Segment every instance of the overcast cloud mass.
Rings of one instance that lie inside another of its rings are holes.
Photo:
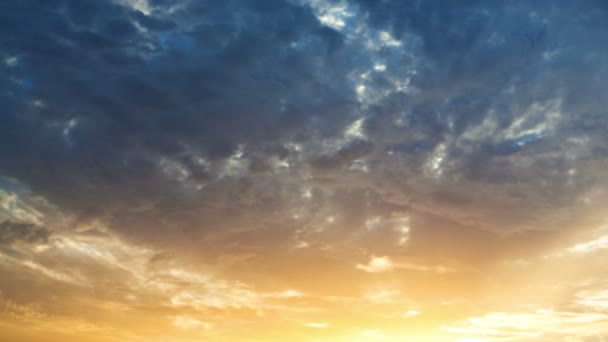
[[[604,1],[270,0],[0,0],[0,341],[178,342],[201,341],[319,342],[388,341],[436,342],[509,341],[608,341],[608,172],[608,4]]]

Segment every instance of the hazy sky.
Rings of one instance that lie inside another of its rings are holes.
[[[0,341],[98,342],[355,342],[359,341],[420,342],[551,341],[608,342],[608,6],[607,1],[341,0],[4,0],[0,2]]]

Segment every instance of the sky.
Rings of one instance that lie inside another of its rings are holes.
[[[357,0],[0,0],[0,341],[208,342],[490,342],[499,341],[608,342],[608,12],[607,1]]]

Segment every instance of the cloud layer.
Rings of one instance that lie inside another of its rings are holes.
[[[608,89],[607,6],[602,2],[539,1],[532,3],[466,1],[450,4],[443,1],[304,0],[216,1],[170,0],[21,0],[0,3],[0,247],[1,337],[20,340],[77,340],[94,335],[101,341],[243,340],[368,341],[377,339],[451,341],[461,339],[541,341],[565,338],[594,341],[606,338],[606,280],[602,278],[608,154]]]

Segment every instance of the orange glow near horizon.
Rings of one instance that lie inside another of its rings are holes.
[[[606,306],[606,291],[594,289],[592,283],[569,281],[591,277],[603,253],[606,229],[595,230],[595,235],[577,243],[566,245],[531,260],[506,260],[490,266],[420,265],[393,257],[371,257],[365,268],[354,260],[345,259],[343,274],[337,268],[327,272],[323,263],[299,264],[294,277],[285,273],[281,284],[276,280],[266,283],[262,270],[250,275],[250,283],[239,281],[241,270],[231,274],[213,267],[206,267],[165,255],[159,251],[130,244],[111,234],[89,234],[55,235],[44,245],[13,244],[14,251],[30,252],[32,260],[23,261],[3,253],[0,263],[7,272],[21,270],[22,280],[14,280],[15,286],[26,286],[39,304],[21,304],[3,298],[0,335],[4,340],[35,341],[222,341],[459,341],[531,341],[559,331],[581,336],[604,333],[608,315],[601,312]],[[268,270],[282,267],[283,261],[268,259]],[[290,259],[298,261],[302,248],[290,250]],[[557,309],[565,300],[579,306],[571,309]],[[59,260],[59,264],[46,264],[51,258]],[[582,259],[589,267],[579,267]],[[581,306],[594,311],[580,311]],[[58,312],[50,316],[45,311]]]

